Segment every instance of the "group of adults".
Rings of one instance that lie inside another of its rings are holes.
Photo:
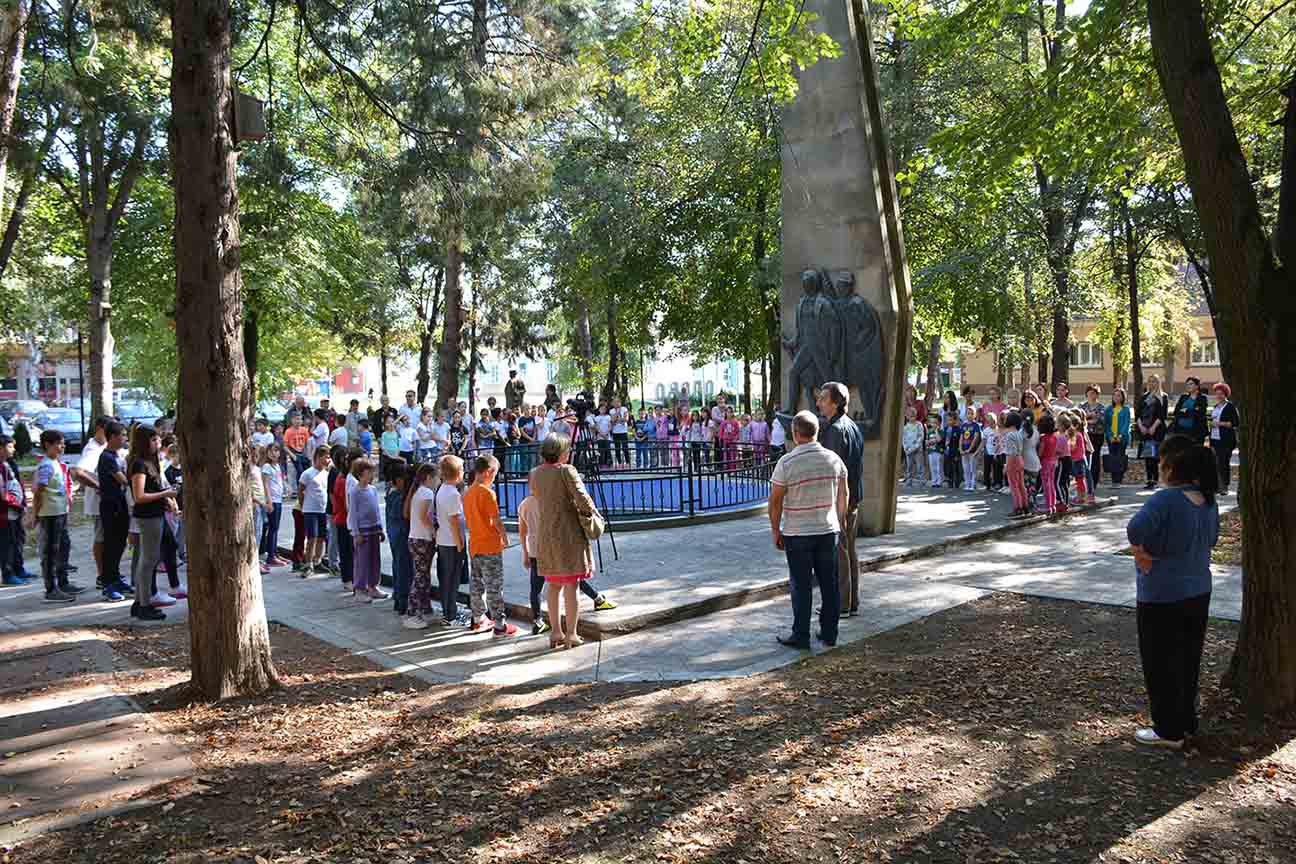
[[[1159,481],[1159,446],[1169,434],[1181,434],[1197,445],[1208,444],[1215,458],[1221,494],[1228,494],[1231,484],[1231,459],[1238,445],[1239,413],[1228,384],[1220,381],[1211,387],[1215,404],[1210,404],[1199,378],[1188,375],[1171,411],[1171,396],[1163,388],[1160,376],[1150,375],[1139,399],[1130,406],[1124,387],[1112,387],[1110,400],[1104,403],[1101,389],[1092,383],[1086,387],[1083,401],[1073,402],[1068,383],[1058,383],[1051,399],[1044,384],[1025,387],[1020,393],[1009,393],[1007,402],[1002,387],[990,386],[986,401],[977,401],[975,388],[966,385],[959,395],[947,390],[940,404],[929,407],[911,383],[905,386],[902,412],[912,409],[923,424],[929,412],[940,411],[942,417],[951,410],[960,418],[969,406],[976,410],[978,422],[984,422],[987,414],[995,414],[1001,421],[1008,410],[1029,411],[1035,423],[1045,414],[1063,410],[1078,410],[1086,417],[1086,431],[1094,447],[1090,469],[1095,480],[1102,476],[1104,445],[1107,451],[1106,467],[1114,483],[1119,484],[1126,470],[1128,449],[1136,444],[1136,457],[1145,461],[1145,489],[1154,489]]]

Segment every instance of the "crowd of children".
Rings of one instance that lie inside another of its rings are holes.
[[[1094,503],[1096,484],[1101,477],[1104,454],[1113,485],[1122,483],[1132,426],[1123,388],[1114,388],[1111,405],[1100,404],[1098,388],[1091,386],[1079,407],[1068,400],[1062,386],[1052,402],[1032,388],[1025,389],[1016,408],[1004,403],[999,388],[991,388],[989,400],[978,404],[970,387],[964,390],[962,401],[953,391],[947,392],[941,406],[926,412],[926,423],[919,416],[923,408],[907,400],[900,444],[904,457],[901,484],[910,487],[927,483],[933,488],[1011,492],[1014,504],[1013,517],[1020,518],[1038,512],[1065,512],[1075,504]]]

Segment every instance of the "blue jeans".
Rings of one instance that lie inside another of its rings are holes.
[[[270,512],[266,514],[265,524],[261,540],[260,551],[267,559],[278,557],[278,537],[283,505],[279,503],[274,503]]]
[[[393,605],[394,611],[404,614],[413,580],[413,564],[408,542],[408,527],[395,525],[388,521],[387,538],[392,553]]]
[[[808,647],[810,642],[809,628],[812,606],[813,585],[817,581],[821,593],[822,605],[820,616],[820,628],[823,641],[828,644],[834,644],[837,638],[841,601],[837,577],[837,532],[806,536],[784,536],[783,541],[789,568],[791,597],[794,617],[793,637],[802,647]]]

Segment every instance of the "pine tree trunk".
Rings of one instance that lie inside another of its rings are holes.
[[[1239,436],[1243,456],[1238,500],[1243,517],[1243,605],[1238,639],[1227,680],[1254,715],[1287,713],[1296,708],[1296,550],[1296,487],[1290,467],[1290,455],[1296,448],[1296,411],[1287,395],[1296,365],[1290,342],[1296,323],[1296,214],[1293,209],[1296,181],[1296,83],[1291,84],[1287,106],[1279,215],[1272,246],[1263,229],[1260,209],[1226,99],[1200,0],[1147,0],[1151,44],[1157,70],[1183,152],[1186,172],[1200,218],[1217,297],[1219,330],[1231,345],[1247,348],[1234,354],[1231,386],[1243,416]]]
[[[88,274],[90,278],[89,337],[90,394],[92,415],[96,417],[112,413],[113,395],[113,359],[115,346],[110,326],[112,241],[105,234],[106,212],[97,207],[86,240]]]
[[[188,558],[192,685],[205,699],[221,699],[237,695],[261,693],[277,685],[261,591],[247,480],[247,460],[250,387],[241,344],[242,308],[237,187],[230,115],[230,0],[193,0],[174,5],[170,143],[175,189],[176,328],[179,365],[178,436],[185,458],[185,506]]]
[[[30,14],[30,0],[9,0],[0,22],[0,214],[4,209],[4,200],[7,188],[7,173],[8,161],[11,150],[11,136],[23,61],[23,54],[28,21]]]
[[[437,403],[442,405],[457,398],[459,389],[460,363],[463,317],[462,280],[463,259],[460,245],[462,238],[462,230],[452,230],[446,251],[444,316],[441,341],[438,347],[437,390]]]

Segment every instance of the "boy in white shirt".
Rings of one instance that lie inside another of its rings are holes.
[[[463,477],[463,460],[456,456],[448,455],[442,457],[439,463],[441,484],[435,496],[437,559],[437,572],[442,613],[446,624],[454,623],[457,617],[457,596],[463,557],[466,552],[462,498],[457,488]]]
[[[307,538],[303,553],[305,566],[299,573],[302,579],[314,575],[316,566],[322,558],[328,529],[326,510],[328,495],[327,487],[331,457],[328,448],[322,447],[316,450],[313,466],[303,472],[299,479],[299,488],[302,505],[303,526]]]

